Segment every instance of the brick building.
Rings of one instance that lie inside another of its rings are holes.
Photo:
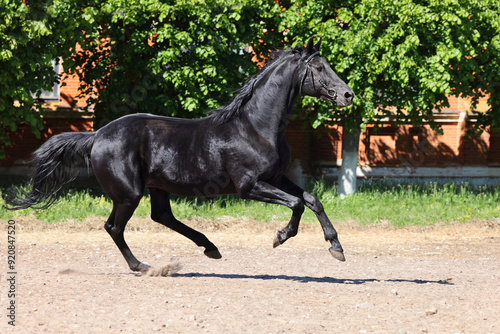
[[[463,179],[476,184],[500,184],[500,132],[486,131],[480,136],[466,138],[466,133],[476,120],[474,115],[470,110],[470,103],[465,99],[450,97],[450,108],[434,115],[436,121],[441,125],[443,134],[439,134],[428,126],[421,127],[410,125],[402,125],[396,128],[385,122],[377,131],[370,125],[361,134],[359,146],[359,159],[357,173],[358,178],[374,178],[419,179]],[[303,126],[302,122],[295,121],[288,126],[287,138],[292,151],[292,165],[290,171],[291,176],[300,182],[310,175],[317,177],[336,178],[342,161],[342,127],[338,125],[325,125],[315,129]],[[486,99],[479,104],[479,110],[486,110]]]

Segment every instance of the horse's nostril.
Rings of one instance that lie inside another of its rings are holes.
[[[353,97],[353,96],[354,95],[349,92],[345,92],[344,97],[347,99],[349,99]]]

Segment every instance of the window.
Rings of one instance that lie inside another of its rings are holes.
[[[56,102],[60,100],[60,86],[59,82],[60,74],[60,64],[56,61],[58,60],[52,60],[52,66],[54,71],[54,75],[57,79],[57,80],[53,85],[52,90],[41,90],[41,94],[38,98],[38,100],[45,102]],[[36,93],[32,93],[33,98],[37,98]]]

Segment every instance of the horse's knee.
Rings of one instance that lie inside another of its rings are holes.
[[[304,204],[298,197],[297,199],[293,204],[292,202],[291,208],[295,216],[296,215],[302,215],[305,209]]]

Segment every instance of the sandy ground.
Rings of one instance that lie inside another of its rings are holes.
[[[194,220],[187,223],[206,234],[219,248],[223,256],[219,261],[206,258],[200,249],[188,240],[145,219],[134,219],[129,226],[125,236],[134,254],[141,260],[155,267],[177,262],[183,267],[170,277],[146,277],[130,272],[117,248],[102,227],[102,219],[91,219],[83,223],[69,222],[48,226],[28,217],[16,220],[16,333],[27,333],[279,333],[500,333],[500,221],[486,221],[425,227],[395,228],[384,224],[366,227],[347,222],[336,226],[347,258],[344,263],[333,260],[318,224],[303,224],[297,236],[274,250],[271,245],[274,231],[286,224],[269,224],[223,220],[215,222]],[[1,333],[12,332],[12,327],[7,324],[8,290],[5,284],[7,270],[6,221],[0,221],[2,237],[1,250]]]

